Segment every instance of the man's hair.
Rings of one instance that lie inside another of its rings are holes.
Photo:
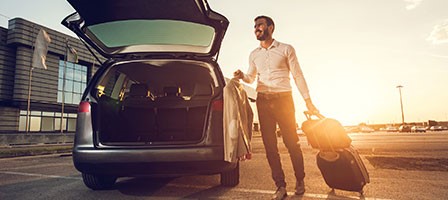
[[[259,19],[265,19],[267,23],[268,26],[272,25],[274,28],[275,30],[275,25],[273,20],[271,20],[273,19],[269,17],[264,15],[259,15],[261,16],[257,16],[254,20],[255,21]]]

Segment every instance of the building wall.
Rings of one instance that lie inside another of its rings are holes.
[[[31,100],[32,102],[47,104],[54,104],[57,99],[58,73],[59,67],[59,60],[63,60],[65,55],[67,41],[73,47],[77,50],[80,63],[87,65],[91,65],[93,58],[82,42],[77,39],[19,18],[10,20],[9,25],[7,44],[16,47],[16,59],[15,74],[14,78],[16,82],[14,84],[13,100],[19,104],[19,107],[23,109],[27,102],[28,96],[28,90],[31,60],[33,52],[32,46],[38,33],[41,28],[45,29],[51,38],[51,42],[48,50],[46,63],[47,65],[47,70],[37,68],[33,69],[31,86],[32,84]],[[70,109],[70,104],[66,107]]]
[[[0,107],[0,132],[15,132],[18,130],[19,122],[19,110],[15,108],[9,107]]]
[[[32,79],[31,83],[32,87],[31,98],[32,102],[48,103],[50,104],[56,102],[57,98],[58,77],[59,63],[59,56],[51,54],[47,54],[47,61],[46,59],[47,69],[43,69],[35,68],[32,71]],[[29,79],[31,64],[32,50],[24,46],[18,46],[16,53],[16,69],[14,79],[15,79],[13,97],[13,101],[18,102],[21,108],[26,107],[28,97]]]
[[[14,83],[15,61],[15,48],[6,45],[7,39],[7,35],[8,29],[0,27],[0,101],[4,101],[5,104],[12,99]]]
[[[40,29],[44,29],[49,35],[51,39],[48,50],[46,61],[47,69],[35,68],[32,71],[30,112],[48,112],[61,113],[62,104],[57,102],[58,94],[59,75],[60,61],[64,60],[67,48],[65,47],[67,43],[77,51],[78,55],[79,64],[88,67],[87,80],[88,82],[97,69],[98,63],[80,40],[70,36],[53,30],[32,22],[19,18],[14,18],[9,21],[8,28],[0,27],[0,133],[5,134],[9,134],[24,133],[19,130],[19,125],[23,119],[24,111],[26,111],[28,106],[28,93],[34,42]],[[64,113],[68,113],[72,118],[77,110],[77,104],[64,104]],[[105,59],[99,56],[103,60]]]

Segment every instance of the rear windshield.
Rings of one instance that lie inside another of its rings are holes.
[[[123,21],[116,21],[89,26],[86,33],[101,46],[111,53],[142,52],[155,52],[159,51],[170,52],[189,52],[206,53],[210,50],[215,33],[213,27],[208,26],[196,23],[171,20],[127,20]]]
[[[190,99],[194,96],[213,96],[215,87],[218,87],[218,81],[212,67],[202,64],[194,62],[163,62],[145,62],[128,63],[114,66],[104,74],[95,88],[98,97],[105,96],[116,100],[121,101],[130,95],[130,88],[134,85],[144,85],[147,90],[145,96],[155,100],[166,95],[166,89],[178,91],[178,95],[186,100]]]

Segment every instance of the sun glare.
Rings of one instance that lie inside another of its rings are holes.
[[[353,125],[357,125],[361,123],[368,123],[382,122],[382,119],[374,118],[374,116],[378,117],[380,112],[388,112],[380,109],[384,106],[384,97],[377,95],[375,82],[366,81],[364,77],[351,77],[339,80],[336,84],[334,80],[324,76],[333,76],[334,74],[330,73],[324,74],[326,75],[321,74],[319,84],[312,84],[312,97],[313,101],[320,111],[327,117],[336,119],[346,126]],[[297,104],[301,103],[299,98],[300,94],[296,93]],[[326,80],[332,80],[330,81],[324,81]]]

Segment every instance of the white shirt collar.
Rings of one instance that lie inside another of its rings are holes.
[[[266,49],[272,49],[270,48],[278,47],[279,46],[279,42],[274,39],[273,40],[272,44]],[[261,49],[259,50],[264,49],[261,45],[261,43],[258,49]]]

